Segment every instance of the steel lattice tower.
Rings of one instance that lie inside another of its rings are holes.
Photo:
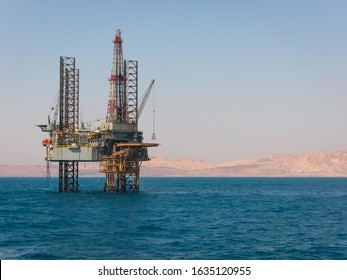
[[[127,114],[126,110],[126,106],[127,100],[125,90],[126,84],[126,80],[124,64],[123,57],[122,44],[121,33],[120,29],[117,29],[115,37],[113,41],[114,45],[113,58],[112,66],[111,75],[109,79],[110,83],[110,91],[108,105],[106,121],[109,122],[125,123]]]
[[[126,122],[136,124],[136,128],[137,130],[138,114],[138,61],[130,60],[125,60],[124,62],[125,68],[126,78],[126,87],[125,89],[127,101],[126,106],[127,106],[125,110],[126,110],[127,114]]]
[[[72,145],[78,142],[77,136],[75,132],[79,124],[79,70],[75,68],[75,57],[60,57],[60,96],[59,119],[59,128],[60,134],[58,138],[58,145]],[[70,192],[78,190],[78,161],[59,161],[59,191]]]

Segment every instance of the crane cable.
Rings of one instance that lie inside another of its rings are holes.
[[[153,92],[152,96],[153,100],[153,124],[152,122],[153,126],[153,131],[151,139],[154,140],[156,140],[155,127],[155,85],[153,88]]]

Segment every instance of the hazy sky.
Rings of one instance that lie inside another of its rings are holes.
[[[85,1],[30,1],[0,0],[0,89],[1,153],[0,164],[44,164],[44,149],[40,142],[46,137],[35,125],[45,122],[56,97],[59,86],[59,56],[75,56],[80,73],[80,110],[85,121],[106,117],[113,46],[112,41],[117,27],[122,30],[124,58],[139,60],[139,77],[140,96],[151,82],[155,77],[156,133],[160,147],[150,154],[175,159],[191,156],[200,157],[208,161],[222,161],[242,159],[274,153],[293,153],[347,150],[347,1],[264,0],[194,1],[186,0],[162,1]],[[152,133],[152,97],[148,102],[140,122],[147,142]]]

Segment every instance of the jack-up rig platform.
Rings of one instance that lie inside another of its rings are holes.
[[[104,192],[123,192],[128,191],[135,192],[139,191],[139,179],[141,162],[149,160],[148,147],[158,147],[158,143],[143,143],[143,133],[138,130],[138,121],[154,84],[153,79],[143,97],[140,106],[138,106],[138,61],[132,60],[123,60],[121,32],[118,28],[113,41],[114,47],[111,75],[109,79],[110,85],[110,90],[107,110],[106,121],[95,129],[88,129],[79,119],[79,71],[76,67],[76,61],[74,57],[60,57],[60,86],[58,99],[55,107],[53,121],[48,117],[48,124],[38,125],[42,131],[49,133],[49,138],[42,141],[46,149],[46,162],[59,162],[59,192],[73,192],[78,190],[79,162],[101,162],[99,172],[104,173],[105,177]],[[156,139],[153,131],[152,140]]]

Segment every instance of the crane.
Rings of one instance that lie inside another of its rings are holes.
[[[52,137],[52,133],[57,127],[57,121],[59,109],[59,90],[56,97],[55,107],[53,103],[48,114],[48,123],[43,125],[35,125],[37,126],[44,132],[49,132],[50,137]],[[51,119],[51,115],[53,112],[53,122]]]
[[[60,105],[60,101],[59,94],[56,101],[56,104],[54,108],[52,105],[52,111],[54,111],[53,116],[53,128],[55,129],[57,125],[57,120],[59,111],[58,109]]]
[[[140,106],[138,110],[138,119],[139,119],[145,106],[147,101],[149,97],[153,86],[155,81],[155,79],[153,79],[150,84],[142,98]]]

